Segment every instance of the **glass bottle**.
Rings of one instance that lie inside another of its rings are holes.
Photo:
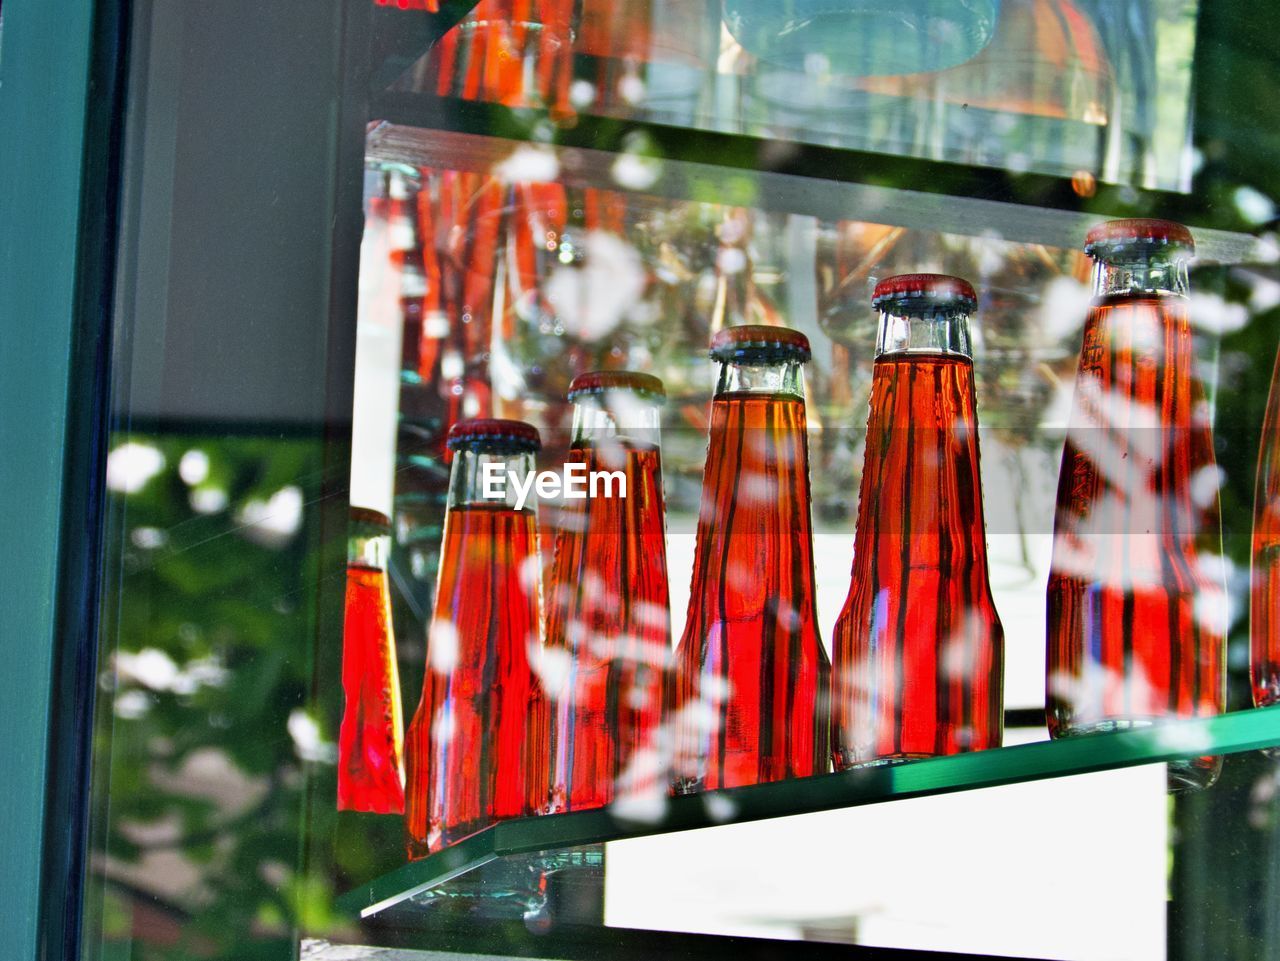
[[[1252,697],[1255,706],[1264,707],[1280,702],[1280,352],[1276,358],[1263,424],[1256,480],[1252,542],[1251,611],[1250,627],[1251,645],[1250,670]]]
[[[615,799],[664,792],[657,739],[661,717],[663,676],[670,657],[670,623],[659,433],[659,406],[666,394],[659,378],[623,370],[582,374],[571,383],[568,398],[574,404],[573,437],[566,463],[581,471],[583,498],[566,498],[556,535],[548,601],[543,677],[551,714],[549,812],[560,812],[605,806]],[[623,486],[597,484],[597,472],[621,472]]]
[[[830,663],[820,639],[816,621],[808,452],[802,366],[811,356],[807,337],[784,327],[746,325],[721,329],[712,340],[711,356],[720,366],[714,395],[686,629],[676,651],[675,679],[667,703],[675,744],[673,783],[679,794],[824,773],[828,765]]]
[[[539,646],[540,595],[535,511],[530,504],[516,510],[516,488],[534,468],[534,454],[540,445],[538,431],[523,422],[487,419],[460,421],[451,428],[447,443],[453,459],[433,618],[428,636],[423,694],[408,734],[406,828],[409,858],[420,858],[503,819],[536,813],[546,801],[545,720],[532,664]],[[492,470],[505,478],[505,484],[490,484]]]
[[[338,810],[398,814],[404,811],[403,718],[387,574],[389,527],[387,516],[367,508],[351,507],[343,641],[342,680],[345,702],[339,733]]]
[[[1226,597],[1210,409],[1197,369],[1188,310],[1188,261],[1195,250],[1191,233],[1182,225],[1156,220],[1123,220],[1103,223],[1090,230],[1084,251],[1094,260],[1094,298],[1087,317],[1057,495],[1052,564],[1048,588],[1047,712],[1050,735],[1060,737],[1145,726],[1166,717],[1215,715],[1224,709]],[[1170,789],[1208,787],[1216,778],[1222,759],[1204,756],[1168,765]]]
[[[836,625],[834,647],[833,761],[837,770],[999,747],[1003,731],[1003,630],[992,599],[988,577],[969,319],[977,298],[969,282],[940,274],[912,274],[891,277],[877,284],[872,299],[879,323],[850,590]]]

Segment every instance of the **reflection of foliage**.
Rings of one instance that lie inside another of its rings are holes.
[[[1212,790],[1177,800],[1173,809],[1174,846],[1169,941],[1170,959],[1219,958],[1240,961],[1274,957],[1280,934],[1275,912],[1280,845],[1277,763],[1256,752],[1227,757],[1222,778]],[[1222,297],[1226,304],[1252,304],[1247,325],[1222,337],[1215,416],[1216,453],[1223,480],[1221,499],[1225,554],[1235,572],[1230,588],[1235,607],[1228,645],[1228,708],[1248,709],[1249,564],[1254,486],[1261,427],[1277,344],[1277,310],[1266,306],[1265,288],[1272,283],[1263,277],[1236,269],[1205,268],[1192,275],[1196,290]]]
[[[279,956],[279,938],[299,919],[324,924],[330,895],[298,872],[305,760],[322,759],[327,739],[302,711],[311,686],[318,552],[305,504],[314,502],[321,448],[313,441],[260,438],[214,438],[168,435],[130,440],[162,453],[165,465],[134,493],[119,495],[113,504],[113,535],[107,556],[120,559],[107,590],[95,762],[99,807],[96,813],[96,878],[104,878],[104,933],[108,940],[131,933],[137,958]],[[180,931],[172,920],[190,914]],[[249,931],[263,939],[256,948]]]
[[[1170,958],[1219,958],[1242,961],[1275,956],[1280,938],[1276,917],[1278,842],[1275,763],[1252,753],[1227,759],[1223,779],[1210,793],[1180,802],[1175,809],[1176,844],[1169,954]],[[1197,200],[1213,212],[1215,225],[1249,229],[1238,201],[1242,185],[1255,189],[1267,198],[1280,197],[1280,174],[1275,161],[1280,128],[1280,104],[1275,95],[1276,52],[1274,45],[1258,45],[1250,38],[1275,30],[1275,6],[1200,3],[1195,73],[1201,96],[1196,108],[1197,150],[1203,159]],[[1270,267],[1251,278],[1238,271],[1223,271],[1219,292],[1230,302],[1253,301],[1248,326],[1223,338],[1215,421],[1218,461],[1225,475],[1222,496],[1225,551],[1243,578],[1247,570],[1258,441],[1277,344],[1277,314],[1266,288],[1273,283]],[[1247,616],[1240,610],[1230,635],[1230,707],[1247,707]],[[1248,580],[1239,581],[1233,593],[1238,602],[1247,603]]]

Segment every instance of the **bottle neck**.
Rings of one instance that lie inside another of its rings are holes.
[[[728,393],[754,393],[764,395],[786,394],[799,398],[804,398],[803,363],[797,359],[788,359],[770,363],[756,364],[741,363],[729,361],[721,362],[719,375],[715,392],[717,396]]]
[[[630,391],[609,391],[601,394],[589,395],[578,400],[574,403],[572,438],[572,447],[594,446],[602,441],[618,441],[637,446],[659,446],[659,407],[641,395]]]
[[[807,427],[799,362],[788,362],[789,371],[752,367],[742,371],[727,363],[712,410],[697,527],[695,560],[686,635],[704,639],[709,618],[733,622],[742,629],[747,621],[777,625],[780,611],[796,612],[812,628],[814,592]],[[732,401],[719,401],[720,395],[737,391]]]
[[[528,483],[527,476],[534,471],[534,455],[530,452],[502,453],[484,452],[464,449],[453,452],[447,504],[448,509],[479,506],[515,508],[519,496],[518,489]],[[525,499],[524,509],[532,509],[531,499]]]
[[[348,539],[348,565],[370,568],[386,571],[390,538],[388,534],[353,534]]]
[[[880,314],[876,353],[876,359],[886,355],[919,354],[956,356],[972,360],[972,348],[968,313],[954,308],[917,309],[909,313],[883,309]]]
[[[1113,262],[1096,259],[1093,269],[1093,290],[1095,298],[1102,298],[1127,295],[1175,296],[1187,297],[1189,293],[1188,263],[1186,259],[1170,259],[1163,257],[1158,259],[1137,259]]]
[[[984,610],[989,591],[973,363],[960,356],[926,358],[892,354],[877,361],[871,391],[855,541],[855,584],[899,584],[899,572],[932,570],[942,575],[950,598],[975,615]],[[884,547],[901,544],[906,555]]]

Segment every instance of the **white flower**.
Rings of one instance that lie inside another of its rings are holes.
[[[165,465],[165,459],[161,451],[152,446],[134,442],[128,442],[116,448],[108,454],[106,468],[106,482],[109,489],[119,493],[132,494],[142,490],[150,479],[162,470]]]

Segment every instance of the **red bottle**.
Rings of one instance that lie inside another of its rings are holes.
[[[345,704],[339,733],[338,810],[398,814],[404,812],[403,717],[387,577],[389,526],[385,515],[365,508],[351,507],[344,623],[342,675]]]
[[[808,452],[802,366],[810,357],[809,341],[798,331],[769,325],[724,328],[712,340],[711,355],[721,366],[711,409],[711,421],[686,630],[676,650],[676,677],[667,704],[675,734],[674,789],[680,794],[824,773],[828,765],[830,664],[816,627]]]
[[[983,513],[969,316],[977,304],[974,290],[967,281],[943,275],[915,274],[890,277],[877,285],[871,302],[880,315],[850,591],[835,628],[833,758],[837,770],[999,747],[1003,731],[1003,630],[989,588]]]
[[[531,660],[538,652],[540,610],[535,513],[531,506],[515,509],[515,489],[533,469],[533,456],[540,444],[537,430],[521,421],[467,420],[452,426],[447,441],[453,460],[433,620],[428,635],[427,660],[422,697],[409,731],[407,750],[408,786],[406,829],[409,858],[422,857],[503,819],[536,813],[544,805],[546,792],[545,719]],[[503,477],[504,484],[490,484],[494,475]]]
[[[664,674],[670,657],[670,624],[661,467],[658,441],[659,406],[665,395],[661,381],[647,374],[617,371],[586,373],[573,380],[567,397],[574,405],[573,438],[567,462],[582,478],[584,498],[566,498],[556,536],[548,602],[543,676],[550,705],[550,812],[597,808],[621,797],[664,791],[657,737],[661,717]],[[620,472],[624,485],[597,483],[598,472]]]
[[[1144,726],[1163,718],[1215,714],[1224,710],[1226,595],[1218,514],[1217,476],[1206,393],[1197,373],[1187,307],[1187,263],[1195,249],[1190,232],[1182,225],[1152,220],[1125,220],[1103,223],[1089,232],[1085,250],[1094,260],[1094,299],[1087,318],[1058,490],[1048,604],[1047,709],[1050,734],[1059,737]],[[1204,787],[1216,780],[1221,758],[1201,757],[1168,765],[1171,790]]]
[[[1277,354],[1262,430],[1256,481],[1252,548],[1251,633],[1250,673],[1253,702],[1258,708],[1280,702],[1280,354]]]

